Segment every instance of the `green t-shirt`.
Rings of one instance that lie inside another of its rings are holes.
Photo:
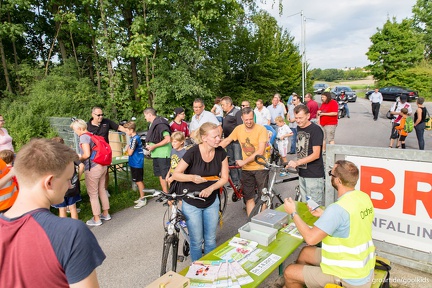
[[[171,154],[171,150],[172,148],[171,143],[168,143],[164,145],[155,149],[151,152],[151,157],[154,158],[170,158]],[[163,137],[164,137],[171,134],[170,133],[166,131],[162,133]],[[155,143],[151,143],[149,144],[153,144]]]

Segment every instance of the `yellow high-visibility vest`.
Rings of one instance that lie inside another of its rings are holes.
[[[372,223],[374,216],[374,208],[369,195],[360,191],[356,190],[347,194],[335,203],[343,208],[349,213],[350,219],[350,229],[348,238],[341,238],[329,236],[325,237],[322,242],[322,257],[320,265],[324,273],[334,275],[342,279],[360,279],[368,276],[375,265],[375,247],[372,240]]]

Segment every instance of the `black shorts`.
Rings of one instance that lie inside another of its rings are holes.
[[[402,134],[399,138],[399,141],[403,142],[403,140],[404,142],[407,136],[402,136]]]
[[[165,178],[170,168],[171,162],[170,164],[171,160],[170,158],[153,158],[153,163],[154,175],[156,176],[160,176],[164,178]]]
[[[131,171],[132,181],[135,182],[142,182],[143,180],[143,175],[144,171],[143,168],[138,168],[130,167]]]
[[[261,192],[268,182],[268,178],[269,170],[242,170],[241,178],[242,186],[243,184],[243,189],[244,199],[247,200],[254,199],[255,197],[255,187],[256,187],[259,195],[261,195]]]

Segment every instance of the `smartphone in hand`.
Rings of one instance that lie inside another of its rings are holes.
[[[314,201],[311,197],[307,196],[306,197],[307,204],[311,209],[311,211],[313,211],[320,207],[320,205]]]

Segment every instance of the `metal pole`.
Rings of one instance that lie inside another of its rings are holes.
[[[305,71],[304,52],[304,19],[303,10],[301,10],[301,43],[300,47],[301,51],[302,71],[302,100],[303,100],[305,88]]]

